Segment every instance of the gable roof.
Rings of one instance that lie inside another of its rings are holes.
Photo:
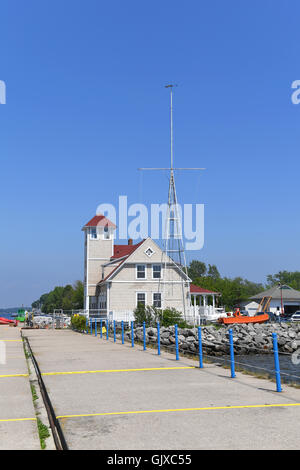
[[[143,239],[142,241],[135,245],[114,245],[114,252],[112,257],[110,258],[114,259],[121,258],[125,256],[128,256],[136,250],[144,241]]]
[[[272,297],[272,299],[277,300],[281,299],[281,295],[282,295],[282,299],[288,301],[300,301],[300,293],[299,291],[294,289],[287,285],[278,285],[257,294],[249,298],[252,300],[260,300],[264,297]]]
[[[122,261],[115,267],[112,270],[105,278],[98,283],[99,284],[100,284],[108,280],[115,271],[122,266],[135,251],[148,240],[151,238],[149,236],[147,239],[143,239],[142,241],[135,245],[114,245],[114,253],[111,259],[116,259],[122,258]],[[173,261],[174,265],[174,267],[184,275],[187,281],[191,281],[190,280],[183,270],[170,258],[170,261]],[[161,250],[161,248],[151,239],[154,244]]]
[[[190,293],[199,294],[206,294],[211,295],[209,294],[222,295],[219,292],[213,291],[208,290],[194,284],[190,284]]]
[[[93,217],[88,223],[84,225],[83,230],[87,227],[107,226],[111,227],[116,228],[116,225],[108,219],[103,215],[100,214]]]

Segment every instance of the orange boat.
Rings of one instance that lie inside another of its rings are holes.
[[[239,309],[235,309],[237,310],[234,312],[233,316],[223,317],[225,318],[219,318],[219,323],[226,324],[238,324],[245,323],[243,324],[252,323],[263,323],[269,320],[269,315],[265,313],[259,313],[253,316],[250,316],[242,315]]]

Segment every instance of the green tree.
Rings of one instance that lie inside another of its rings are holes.
[[[197,260],[192,260],[188,268],[188,274],[189,276],[193,281],[200,277],[205,276],[207,269],[206,265],[202,262]]]

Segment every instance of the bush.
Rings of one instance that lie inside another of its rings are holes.
[[[171,326],[177,324],[181,328],[185,328],[189,326],[184,320],[181,313],[174,308],[167,308],[163,310],[156,308],[152,306],[144,306],[143,304],[139,304],[134,311],[134,316],[136,324],[141,325],[144,321],[147,327],[151,326],[155,326],[159,321],[161,326],[166,327]]]
[[[71,324],[73,329],[81,331],[85,330],[86,326],[86,318],[84,315],[74,314],[71,318]]]

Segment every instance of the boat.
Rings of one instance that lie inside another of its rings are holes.
[[[18,321],[16,320],[12,320],[4,317],[0,317],[0,325],[5,325],[14,324],[12,325],[16,326],[18,325]]]
[[[232,316],[224,317],[218,319],[219,323],[226,324],[238,324],[259,323],[263,323],[269,320],[269,316],[266,312],[261,312],[257,313],[253,316],[242,315],[239,309],[236,309],[236,310]]]

